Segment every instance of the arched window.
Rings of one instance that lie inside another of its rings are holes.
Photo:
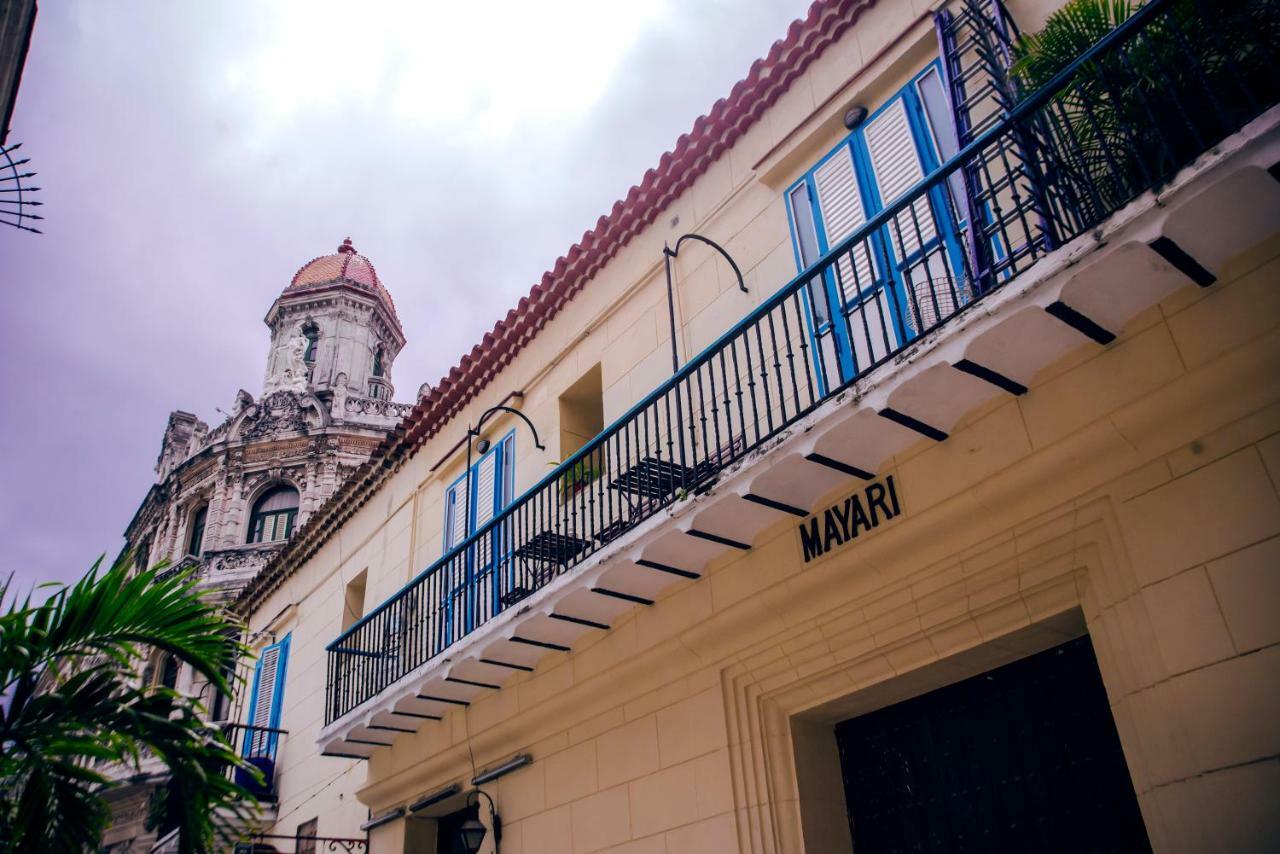
[[[208,506],[203,504],[193,514],[190,522],[187,553],[197,557],[201,555],[203,550],[203,541],[205,532]]]
[[[176,689],[178,677],[179,664],[177,659],[174,655],[166,653],[161,660],[160,677],[160,684],[170,689]]]
[[[373,377],[382,377],[384,374],[384,353],[382,348],[378,347],[375,351],[374,355],[372,373]]]
[[[320,335],[318,327],[313,323],[307,323],[302,328],[302,333],[308,341],[304,356],[304,361],[308,363],[314,363],[316,356],[316,351],[318,342]]]
[[[139,572],[144,571],[148,568],[150,561],[151,539],[149,535],[140,540],[134,550],[134,568]]]
[[[176,690],[179,668],[179,662],[175,656],[169,653],[157,650],[152,655],[142,673],[141,682],[144,687],[165,687]]]
[[[299,506],[299,496],[297,490],[290,486],[279,486],[265,492],[254,504],[250,522],[248,543],[274,542],[287,539],[292,533]]]

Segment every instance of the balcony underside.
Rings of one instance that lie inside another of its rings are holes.
[[[652,606],[672,587],[696,583],[713,560],[750,547],[765,530],[818,508],[824,499],[886,469],[892,457],[918,442],[944,441],[954,425],[975,408],[998,396],[1024,393],[1038,371],[1076,348],[1109,344],[1131,318],[1182,288],[1209,285],[1226,260],[1280,232],[1280,108],[1275,108],[1198,159],[1158,194],[1148,192],[1113,216],[1104,227],[1064,245],[960,317],[918,341],[898,359],[827,402],[765,447],[724,471],[712,489],[656,515],[364,703],[324,728],[318,741],[325,754],[363,757],[498,689],[515,674],[536,669],[549,657],[565,656],[584,635],[607,631],[633,608]]]

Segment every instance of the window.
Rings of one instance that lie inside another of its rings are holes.
[[[314,363],[316,356],[318,342],[320,335],[318,327],[313,323],[307,323],[302,328],[302,332],[307,341],[307,346],[304,355],[304,361],[309,364]]]
[[[514,458],[514,430],[498,442],[473,465],[469,473],[459,477],[446,491],[445,546],[446,552],[460,544],[469,536],[492,519],[512,499]]]
[[[601,365],[596,364],[559,396],[559,436],[561,460],[566,459],[603,431],[604,423]]]
[[[346,585],[341,625],[344,632],[363,617],[367,575],[367,570],[362,570],[355,578]]]
[[[189,531],[187,554],[198,557],[202,554],[208,507],[207,504],[199,507],[192,516]]]
[[[248,542],[252,543],[273,542],[287,539],[292,533],[298,510],[299,498],[297,490],[289,486],[279,486],[267,491],[255,502],[251,516]]]
[[[514,430],[496,443],[446,490],[444,544],[446,553],[455,548],[494,519],[513,500]],[[495,571],[499,568],[511,540],[510,533],[498,524],[453,563],[448,583],[439,602],[443,618],[444,640],[446,644],[470,630],[498,608]]]
[[[951,112],[949,99],[943,87],[938,66],[930,66],[915,82],[932,140],[936,147],[939,165],[947,161],[959,152],[959,144],[953,116]],[[950,186],[953,205],[959,206],[965,194],[962,170],[956,169],[947,179]]]
[[[150,537],[145,537],[137,543],[134,553],[134,564],[135,570],[144,571],[149,567],[151,544]]]
[[[162,658],[160,672],[160,684],[169,689],[176,689],[179,672],[179,664],[177,659],[174,655],[166,653]]]
[[[299,854],[316,854],[316,838],[318,834],[318,818],[313,818],[298,825],[296,832],[296,840],[295,851]]]
[[[807,183],[800,183],[789,192],[789,211],[793,219],[793,228],[796,238],[796,249],[799,267],[804,270],[816,262],[822,255],[818,247],[817,232],[813,216],[813,207]],[[822,280],[819,278],[809,285],[809,292],[812,310],[819,325],[824,326],[830,322],[830,305],[822,285]]]
[[[958,173],[948,184],[936,186],[880,228],[869,233],[811,283],[808,292],[811,328],[824,363],[819,378],[827,381],[838,364],[843,379],[852,378],[946,316],[969,298],[957,271],[963,270],[953,194],[964,186]],[[931,64],[824,157],[785,194],[797,266],[806,269],[839,244],[860,231],[867,221],[899,198],[957,150],[956,135],[937,63]]]
[[[247,720],[250,729],[246,731],[243,753],[245,757],[263,756],[273,758],[277,735],[269,730],[279,729],[282,696],[290,641],[290,636],[286,635],[281,641],[263,648],[256,663]]]
[[[152,655],[142,673],[141,682],[144,687],[165,687],[171,689],[176,689],[179,670],[179,663],[176,657],[171,654],[161,651],[156,651]]]
[[[375,351],[373,359],[372,376],[381,378],[384,374],[384,352],[382,347],[378,347]]]
[[[219,691],[210,684],[209,688],[213,693],[210,721],[217,723],[229,720],[233,697],[229,694]],[[223,680],[230,686],[235,686],[235,664],[231,663],[222,672]],[[233,635],[228,639],[235,639]]]
[[[603,431],[604,421],[601,366],[597,363],[559,397],[559,444],[561,460],[567,460]],[[584,489],[602,473],[601,453],[593,452],[585,455],[562,476],[559,493],[561,502],[567,501]]]

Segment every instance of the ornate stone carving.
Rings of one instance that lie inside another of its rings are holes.
[[[254,399],[252,395],[244,389],[240,389],[237,394],[233,405],[232,416],[238,415],[245,409],[254,404]]]
[[[307,428],[306,412],[295,392],[282,390],[271,393],[247,412],[241,434],[242,438],[249,440],[291,432],[305,432]]]
[[[204,556],[205,566],[203,574],[207,577],[226,571],[251,569],[255,572],[267,563],[278,550],[283,547],[284,543],[267,545],[252,545],[209,552]]]
[[[348,419],[354,416],[362,416],[399,421],[413,409],[413,404],[398,403],[388,400],[356,396],[347,396],[345,403],[345,412]]]
[[[277,460],[301,457],[309,453],[311,448],[311,440],[301,437],[269,443],[263,443],[251,446],[245,449],[244,459],[248,463],[259,463],[271,460]]]
[[[269,396],[282,391],[305,392],[308,387],[308,369],[304,358],[309,342],[305,336],[298,334],[288,339],[284,346],[284,364],[268,377],[263,392]]]

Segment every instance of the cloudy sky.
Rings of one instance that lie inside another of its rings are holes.
[[[0,409],[0,573],[16,573],[18,584],[77,578],[98,554],[118,551],[122,532],[150,484],[168,412],[184,408],[215,424],[241,387],[260,393],[268,340],[262,316],[299,266],[351,236],[393,293],[409,342],[394,368],[399,399],[440,376],[719,98],[806,8],[805,0],[550,0],[486,4],[294,2],[67,2],[42,2],[10,136],[33,158],[48,220],[40,236],[0,228],[0,342],[5,370]]]

